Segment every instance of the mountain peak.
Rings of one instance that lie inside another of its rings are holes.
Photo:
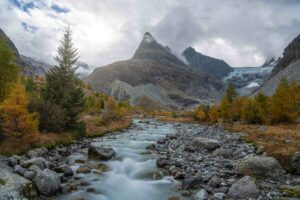
[[[156,42],[155,38],[150,34],[152,33],[147,32],[144,34],[143,41],[143,42],[150,43],[155,42],[156,44]]]
[[[198,54],[202,55],[202,54],[198,52],[192,47],[187,47],[183,52],[182,54],[184,55],[188,54],[195,55],[193,54]]]

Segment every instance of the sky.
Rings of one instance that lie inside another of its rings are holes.
[[[300,0],[150,0],[23,0],[0,0],[0,27],[8,35],[18,48],[21,54],[32,57],[38,60],[53,64],[56,51],[63,33],[69,24],[73,32],[73,41],[80,54],[80,60],[97,67],[103,66],[114,62],[131,58],[143,37],[144,32],[150,32],[158,42],[171,48],[176,54],[180,55],[184,49],[190,46],[203,54],[222,59],[233,67],[248,66],[261,66],[264,61],[273,57],[281,56],[284,49],[293,38],[300,34]]]

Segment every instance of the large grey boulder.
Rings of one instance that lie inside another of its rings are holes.
[[[295,171],[296,174],[300,174],[300,152],[296,152],[293,156],[291,162],[292,167]]]
[[[34,186],[32,182],[28,180],[17,174],[13,173],[12,169],[2,163],[0,163],[0,199],[6,200],[9,199],[15,200],[24,199],[32,199],[37,196],[37,193]]]
[[[244,158],[238,161],[236,164],[235,172],[239,175],[246,175],[259,177],[270,178],[274,180],[282,180],[284,177],[282,166],[279,163],[275,158],[271,157],[252,156],[250,157]]]
[[[201,190],[197,192],[194,196],[194,200],[207,200],[208,198],[208,194],[206,190],[202,189]]]
[[[206,149],[210,150],[214,150],[220,147],[220,145],[218,141],[213,139],[198,137],[196,137],[191,143],[191,148],[194,150]]]
[[[235,199],[242,199],[255,198],[259,196],[259,190],[254,180],[254,179],[249,176],[246,176],[236,182],[230,187],[228,195],[232,198]]]
[[[34,165],[38,166],[41,170],[45,169],[47,166],[47,162],[44,158],[40,157],[36,157],[38,158],[33,158],[22,163],[21,166],[27,168],[28,168],[32,165]]]
[[[112,159],[115,155],[115,152],[113,148],[109,145],[103,145],[95,143],[91,143],[88,149],[88,155],[90,159],[104,160],[108,160]]]
[[[48,169],[44,169],[42,172],[35,177],[35,183],[40,193],[45,195],[48,196],[52,196],[56,194],[59,191],[61,184],[60,178],[57,173],[52,171]]]

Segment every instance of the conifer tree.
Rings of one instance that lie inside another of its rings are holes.
[[[7,40],[3,38],[0,38],[0,102],[3,102],[5,99],[9,94],[14,84],[16,83],[19,76],[19,67],[14,63],[15,59],[14,53],[13,52],[9,47],[7,43]]]
[[[57,52],[59,54],[54,58],[59,65],[52,68],[46,75],[46,80],[47,84],[44,93],[44,98],[49,101],[57,105],[63,109],[66,117],[66,121],[65,130],[70,129],[68,130],[76,129],[78,119],[80,114],[84,108],[84,101],[83,97],[84,95],[80,85],[80,82],[76,73],[76,68],[74,68],[74,65],[78,59],[78,55],[77,50],[73,46],[70,27],[67,28]]]
[[[35,113],[29,113],[27,109],[29,103],[24,86],[18,82],[15,86],[11,92],[10,96],[1,104],[0,108],[3,118],[2,128],[5,135],[9,137],[20,137],[28,134],[37,133],[38,121]]]

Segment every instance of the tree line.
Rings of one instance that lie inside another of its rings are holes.
[[[267,96],[262,93],[258,93],[255,97],[247,97],[239,96],[233,84],[229,83],[227,90],[220,104],[211,106],[209,105],[202,105],[198,106],[193,115],[196,120],[215,123],[219,121],[220,119],[225,122],[231,123],[239,121],[240,122],[244,122],[250,124],[266,124],[289,123],[295,123],[300,116],[300,89],[295,80],[290,82],[284,77],[280,82],[275,92],[272,96]]]

